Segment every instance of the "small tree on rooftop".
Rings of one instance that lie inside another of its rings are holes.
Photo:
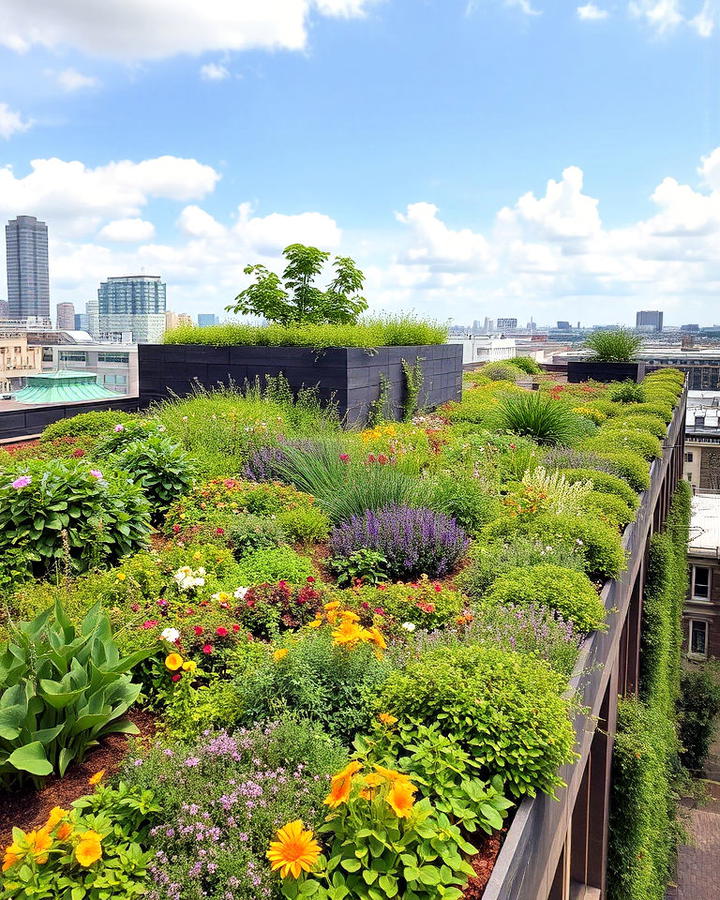
[[[633,360],[641,345],[641,338],[627,329],[617,329],[608,331],[597,331],[591,334],[585,342],[585,346],[593,351],[595,360],[606,362],[627,362]]]
[[[268,320],[285,326],[308,324],[352,324],[361,313],[367,309],[367,303],[361,295],[365,277],[351,258],[336,256],[333,261],[334,277],[324,291],[317,287],[313,283],[330,257],[330,253],[317,248],[300,244],[291,244],[282,251],[287,263],[281,277],[261,264],[248,265],[243,271],[256,277],[255,283],[241,291],[235,299],[235,304],[226,308],[231,312],[261,316]]]

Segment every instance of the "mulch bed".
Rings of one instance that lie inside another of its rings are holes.
[[[41,790],[35,791],[31,788],[18,793],[0,795],[0,849],[11,841],[13,825],[26,831],[31,830],[44,824],[51,809],[56,806],[67,808],[74,800],[93,791],[88,782],[89,777],[104,768],[109,776],[118,769],[127,749],[128,736],[116,734],[105,737],[98,746],[91,749],[81,764],[71,766],[63,778],[55,776],[48,778]],[[151,737],[155,730],[155,717],[146,711],[134,710],[128,716],[139,729],[142,737]]]
[[[471,842],[478,846],[478,853],[469,860],[471,865],[475,872],[475,876],[470,878],[463,894],[465,900],[478,900],[482,897],[493,870],[507,833],[507,826],[502,831],[485,837],[480,841],[476,838]]]

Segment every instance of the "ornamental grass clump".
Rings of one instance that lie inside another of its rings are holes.
[[[333,557],[343,557],[363,548],[381,553],[386,560],[388,576],[392,581],[416,578],[424,574],[432,578],[445,576],[454,570],[464,555],[469,543],[468,535],[452,518],[429,509],[400,506],[389,506],[375,511],[367,510],[360,515],[355,515],[335,528],[331,534],[329,543]]]
[[[524,391],[501,398],[491,417],[492,426],[497,429],[528,437],[540,444],[568,446],[574,444],[585,434],[594,430],[594,426],[584,417],[575,413],[562,401],[555,399],[550,395],[535,391]]]
[[[591,334],[585,342],[585,346],[593,352],[593,360],[605,362],[629,362],[635,357],[642,344],[641,338],[627,329],[616,329],[607,331],[597,331]]]

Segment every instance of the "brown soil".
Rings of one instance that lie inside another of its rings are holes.
[[[124,735],[108,735],[98,746],[91,749],[81,764],[71,766],[64,777],[49,777],[39,792],[30,788],[18,793],[0,795],[0,848],[10,842],[13,825],[26,831],[41,826],[46,820],[51,809],[56,806],[66,808],[75,800],[93,790],[88,784],[88,778],[103,768],[109,776],[117,770],[126,752],[128,738]],[[142,737],[151,737],[155,729],[155,718],[144,710],[135,710],[128,716],[139,729]]]
[[[465,900],[479,900],[483,895],[486,886],[490,878],[507,832],[507,827],[501,831],[486,837],[482,841],[474,840],[475,846],[479,844],[478,853],[469,860],[476,874],[470,878],[463,894]]]

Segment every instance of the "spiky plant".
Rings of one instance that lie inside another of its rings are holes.
[[[497,406],[493,419],[493,424],[497,430],[503,430],[529,437],[539,443],[554,446],[569,446],[581,437],[590,428],[594,430],[594,426],[574,412],[561,401],[541,392],[525,392],[505,396]]]
[[[581,514],[586,506],[587,499],[593,490],[593,485],[591,481],[579,481],[571,482],[561,473],[557,471],[548,472],[544,467],[539,466],[534,469],[526,471],[522,479],[522,484],[546,495],[545,502],[549,511],[556,514],[564,514],[577,515]]]
[[[597,331],[591,334],[585,342],[585,346],[594,352],[594,360],[606,362],[628,362],[633,360],[640,347],[642,342],[640,337],[627,329],[617,329],[608,331]]]

